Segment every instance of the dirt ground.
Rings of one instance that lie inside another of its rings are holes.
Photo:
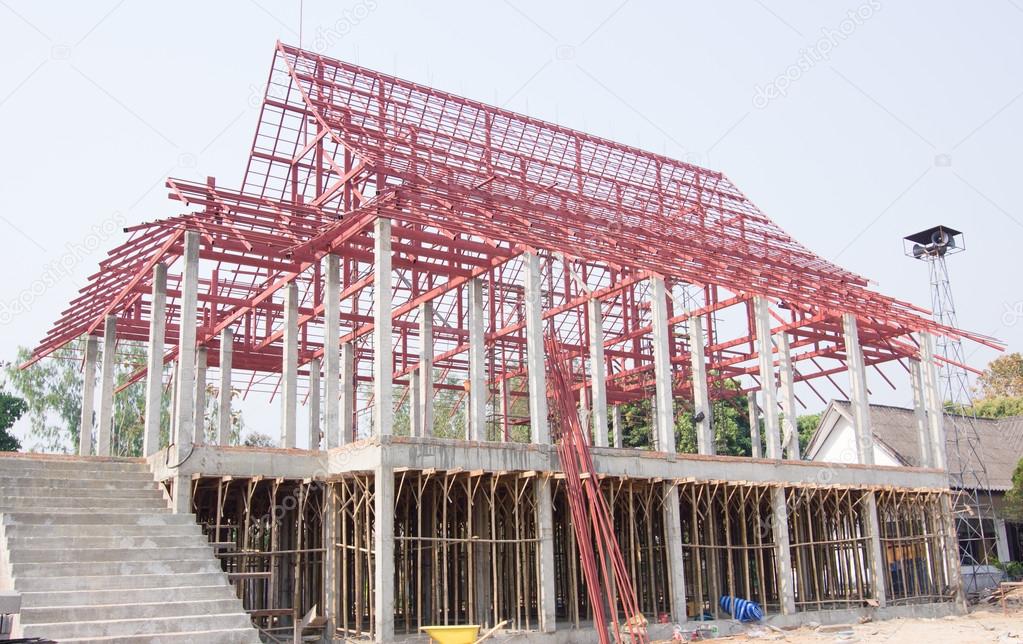
[[[985,606],[974,610],[968,615],[939,618],[913,618],[897,619],[842,626],[829,626],[817,628],[802,627],[796,630],[779,632],[760,627],[752,627],[744,634],[723,637],[712,641],[729,642],[788,642],[794,644],[832,642],[839,644],[858,642],[904,642],[912,644],[967,644],[977,642],[992,642],[1000,644],[1023,644],[1023,609],[1011,609],[1007,615],[1002,614],[1000,607]]]

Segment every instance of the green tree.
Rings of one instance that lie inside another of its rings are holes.
[[[1016,398],[1023,397],[1023,355],[1018,352],[1002,356],[990,362],[978,379],[978,388],[982,398]]]
[[[800,415],[797,420],[797,426],[799,435],[800,455],[804,454],[807,446],[812,438],[820,422],[821,417],[821,413]]]
[[[14,424],[27,410],[27,403],[22,399],[6,392],[0,391],[0,451],[11,452],[21,450],[20,441],[9,431]]]
[[[1012,476],[1012,488],[1006,494],[1004,498],[1003,517],[1015,521],[1023,521],[1023,458],[1017,464]]]

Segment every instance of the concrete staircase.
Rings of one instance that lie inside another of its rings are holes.
[[[142,460],[0,454],[0,589],[7,585],[22,594],[22,611],[14,626],[14,636],[47,638],[61,642],[120,644],[171,643],[255,644],[261,641],[192,515],[173,515]]]

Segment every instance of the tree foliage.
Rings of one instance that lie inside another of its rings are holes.
[[[1002,356],[990,362],[978,379],[978,389],[982,399],[1009,398],[1018,398],[1023,397],[1023,355],[1017,352]]]
[[[21,449],[20,441],[9,431],[27,410],[27,404],[22,398],[0,390],[0,451],[17,451]]]

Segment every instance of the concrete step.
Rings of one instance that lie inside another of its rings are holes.
[[[20,592],[56,592],[130,590],[148,588],[154,589],[167,587],[223,585],[227,587],[227,576],[219,569],[215,572],[203,572],[179,573],[169,576],[165,573],[147,574],[81,576],[83,575],[22,578],[16,580],[14,586]]]
[[[154,561],[119,561],[77,562],[70,564],[63,562],[41,563],[10,563],[11,573],[15,580],[15,589],[20,580],[29,578],[66,576],[70,571],[82,576],[93,576],[116,575],[124,576],[153,574],[172,575],[187,573],[217,572],[221,570],[219,563],[211,556],[197,559],[169,559]]]
[[[10,469],[4,469],[0,466],[0,478],[7,479],[63,480],[94,481],[143,482],[155,480],[148,471],[118,470],[81,470],[38,468]]]
[[[190,531],[177,535],[166,535],[160,530],[160,536],[150,536],[148,529],[146,534],[135,536],[127,536],[112,530],[108,536],[80,536],[76,533],[63,536],[8,536],[8,546],[12,552],[33,552],[39,550],[62,549],[102,549],[117,548],[121,549],[190,547],[209,546],[207,539],[197,532]]]
[[[179,546],[136,548],[99,548],[77,549],[72,548],[56,549],[13,549],[9,557],[10,564],[39,563],[72,563],[77,564],[121,561],[126,562],[210,559],[213,550],[207,545],[194,545],[192,546]]]
[[[36,512],[21,511],[13,512],[3,512],[2,517],[4,525],[125,525],[156,526],[187,524],[194,522],[194,515],[172,515],[169,510],[159,513],[152,511],[141,513],[138,510],[125,509],[107,510],[100,512],[72,511],[57,512],[44,510]]]
[[[69,496],[63,497],[23,496],[0,496],[0,512],[24,510],[63,510],[67,509],[96,510],[114,510],[125,509],[147,511],[165,509],[167,504],[159,496],[147,498],[121,498],[116,496],[98,497],[79,497]]]
[[[20,614],[21,625],[67,621],[100,621],[147,618],[187,617],[241,612],[242,608],[239,600],[233,597],[229,598],[200,600],[141,602],[131,593],[122,593],[122,601],[130,600],[135,603],[74,606],[64,606],[40,608],[23,608]]]
[[[111,605],[124,603],[127,598],[140,603],[233,600],[237,600],[233,588],[224,584],[217,585],[173,586],[103,590],[40,591],[21,593],[22,610],[40,608],[51,608],[69,606]],[[175,580],[165,580],[170,584]]]
[[[63,642],[76,639],[116,636],[133,636],[160,633],[231,629],[240,629],[250,626],[250,618],[241,611],[228,613],[192,616],[184,618],[178,616],[92,621],[38,623],[24,626],[23,632],[25,637],[44,637]]]
[[[121,536],[128,537],[149,536],[155,534],[166,537],[186,535],[201,535],[201,530],[197,524],[190,522],[179,522],[161,525],[154,527],[151,523],[135,524],[106,524],[102,523],[92,524],[47,524],[43,523],[29,524],[6,524],[3,529],[9,539],[53,538],[57,539],[79,537],[106,537]]]
[[[187,631],[175,633],[165,633],[130,636],[116,636],[97,638],[75,638],[62,640],[62,642],[72,644],[261,644],[258,634],[253,628],[244,629],[227,629],[203,631]]]
[[[63,497],[84,498],[100,498],[110,496],[120,498],[164,498],[155,483],[144,487],[136,483],[120,485],[109,485],[101,481],[96,481],[94,485],[86,485],[81,482],[68,481],[66,485],[38,485],[36,480],[26,479],[24,483],[8,485],[0,485],[0,490],[6,496]]]

